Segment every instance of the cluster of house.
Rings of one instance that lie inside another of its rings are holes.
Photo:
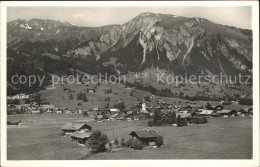
[[[77,108],[79,107],[75,108],[73,111],[71,108],[48,108],[46,111],[46,113],[50,113],[65,114],[70,114],[75,113],[80,114],[84,111],[83,110],[82,108]]]
[[[176,117],[180,116],[182,118],[189,118],[194,116],[207,117],[207,118],[212,117],[221,117],[240,116],[244,116],[253,115],[253,109],[251,108],[246,108],[236,111],[237,110],[232,110],[224,109],[224,105],[218,104],[220,105],[213,106],[209,104],[205,106],[199,104],[193,103],[189,103],[185,105],[174,106],[170,104],[168,104],[162,100],[156,100],[156,104],[152,104],[151,101],[147,101],[143,100],[143,102],[130,109],[131,108],[126,108],[122,110],[117,109],[115,108],[107,109],[103,109],[95,108],[91,111],[88,112],[93,112],[93,110],[96,114],[95,119],[96,121],[109,120],[115,121],[116,120],[135,120],[148,119],[152,117],[154,113],[154,112],[158,111],[166,116],[174,112],[176,115]]]
[[[80,144],[85,144],[85,143],[90,136],[92,128],[92,127],[84,123],[67,123],[62,127],[62,131],[65,136],[70,137],[71,137],[72,140],[78,142]]]
[[[17,99],[18,100],[29,99],[30,96],[26,94],[22,93],[12,96],[7,96],[8,101],[9,100],[13,100]]]
[[[17,104],[19,105],[12,104],[8,104],[7,107],[7,111],[8,115],[23,114],[32,114],[49,113],[53,113],[64,114],[62,113],[68,114],[73,113],[77,113],[81,114],[83,111],[83,109],[78,107],[78,108],[73,109],[73,110],[69,108],[57,108],[53,105],[49,104],[45,104],[41,105],[36,104],[36,102],[32,102],[29,104]]]
[[[248,108],[240,109],[241,110],[237,110],[231,109],[233,110],[225,109],[224,110],[224,106],[220,105],[214,106],[208,105],[207,104],[206,109],[200,109],[195,113],[197,114],[204,117],[222,117],[245,116],[252,116],[253,114],[253,109],[252,107]]]
[[[62,130],[63,136],[70,137],[72,141],[74,141],[81,145],[85,145],[87,141],[91,134],[92,128],[92,127],[84,123],[66,123],[62,128]],[[135,130],[128,134],[133,137],[131,138],[136,138],[140,140],[144,145],[155,145],[155,141],[162,136],[155,130]]]
[[[7,106],[7,113],[8,115],[23,114],[37,114],[41,113],[42,110],[41,109],[35,102],[33,102],[29,104],[17,104],[19,105],[9,104]]]

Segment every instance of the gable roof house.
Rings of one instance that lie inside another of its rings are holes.
[[[198,104],[188,104],[190,105],[186,106],[186,109],[188,109],[188,111],[192,111],[190,110],[196,111],[203,108],[203,106]]]
[[[214,111],[221,111],[225,108],[221,105],[218,105],[214,107]]]
[[[200,115],[200,116],[207,117],[211,117],[214,111],[215,110],[201,110]]]
[[[253,108],[252,107],[248,109],[248,111],[249,115],[253,115]]]
[[[77,132],[72,133],[70,137],[75,141],[79,143],[80,144],[85,144],[88,139],[89,138],[91,133],[90,132],[86,132],[82,131],[84,132],[79,131],[75,131]]]
[[[133,131],[128,135],[130,135],[134,138],[136,138],[140,140],[144,145],[155,145],[155,141],[158,140],[156,139],[162,136],[155,130],[135,130],[137,131]]]
[[[82,123],[69,123],[65,124],[62,128],[62,131],[67,135],[69,135],[77,131],[86,132],[91,132],[92,128],[92,127],[86,124]]]
[[[191,117],[191,113],[187,111],[180,111],[176,113],[176,119],[179,115],[180,117],[180,118],[184,119],[189,118]]]
[[[237,111],[233,110],[224,110],[216,112],[222,116],[228,117],[233,115],[237,114]]]

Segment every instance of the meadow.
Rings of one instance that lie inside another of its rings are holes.
[[[41,115],[24,115],[8,116],[8,120],[21,120],[22,124],[18,126],[8,126],[7,131],[7,156],[8,160],[65,160],[88,159],[223,159],[248,159],[252,158],[252,118],[246,117],[214,118],[209,119],[207,124],[197,125],[193,125],[185,127],[162,126],[160,127],[147,127],[147,120],[135,121],[98,122],[93,122],[91,117],[84,117],[80,114],[45,114]],[[147,129],[156,129],[164,138],[164,146],[160,148],[147,148],[140,150],[125,149],[121,151],[113,153],[104,153],[88,156],[90,149],[71,142],[68,138],[58,136],[61,131],[61,127],[68,122],[84,122],[92,126],[94,130],[98,129],[107,134],[110,141],[115,138],[122,139],[120,137],[129,138],[129,134],[132,130]]]

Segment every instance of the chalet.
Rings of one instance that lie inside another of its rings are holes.
[[[238,111],[232,110],[222,110],[217,112],[220,116],[227,117],[233,116],[238,113],[236,112]]]
[[[126,117],[127,121],[131,121],[134,120],[134,116],[132,114],[128,114]]]
[[[253,108],[249,108],[248,110],[248,114],[251,115],[253,115]]]
[[[94,93],[95,91],[95,89],[90,89],[89,88],[88,93]]]
[[[72,133],[70,137],[73,138],[71,139],[79,143],[80,144],[85,144],[88,139],[89,138],[91,133],[89,132],[83,132],[77,131],[73,133]]]
[[[143,120],[147,119],[147,116],[144,114],[137,114],[139,115],[134,115],[134,120]]]
[[[151,108],[156,109],[161,109],[164,108],[160,105],[155,105]]]
[[[112,118],[116,118],[118,116],[117,112],[116,114],[114,114],[110,117]]]
[[[111,108],[110,111],[112,113],[119,113],[121,111],[117,108]]]
[[[162,136],[155,130],[139,130],[137,131],[133,131],[128,135],[130,135],[134,138],[136,138],[140,140],[144,145],[155,145],[156,140],[160,137]]]
[[[63,113],[63,110],[61,108],[57,108],[56,111],[56,113],[61,114]]]
[[[76,108],[75,111],[75,113],[77,113],[81,114],[82,112],[82,108]]]
[[[100,110],[100,107],[95,107],[94,106],[93,111],[97,111],[96,112]]]
[[[64,112],[67,114],[73,113],[71,111],[71,109],[67,108],[66,108]]]
[[[119,114],[114,118],[117,120],[125,120],[126,118],[127,117],[123,114]]]
[[[49,112],[54,110],[55,108],[53,105],[49,104],[43,104],[45,105],[41,105],[40,107],[44,112],[48,112],[49,109]]]
[[[91,132],[92,128],[92,127],[86,124],[82,123],[69,123],[65,124],[62,128],[62,131],[67,135],[69,135],[77,131],[86,132]]]
[[[48,113],[54,113],[54,109],[52,108],[47,108],[46,111]]]
[[[18,94],[14,96],[10,97],[8,98],[10,99],[14,99],[12,100],[16,99],[20,100],[25,99],[29,99],[29,95],[28,95],[21,93],[22,94]]]
[[[179,115],[180,117],[180,118],[184,119],[189,118],[191,117],[191,113],[190,113],[187,111],[180,111],[176,113],[176,119]]]
[[[30,111],[32,115],[33,114],[40,114],[41,112],[40,108],[36,107],[32,107]]]
[[[205,117],[211,117],[214,111],[215,110],[203,110],[205,109],[201,110],[200,115],[200,116]]]
[[[242,116],[248,115],[248,109],[246,108],[244,109],[242,109],[238,111],[238,114]]]
[[[7,121],[7,125],[17,125],[21,124],[21,121]]]
[[[214,111],[216,112],[221,111],[225,108],[221,105],[216,105],[218,106],[214,106]]]
[[[220,114],[215,112],[214,111],[211,115],[211,117],[220,117]]]
[[[196,111],[203,108],[203,106],[198,104],[189,104],[190,105],[186,106],[186,109],[190,110],[188,111],[194,110],[192,111]]]
[[[95,121],[101,121],[109,119],[110,118],[106,115],[96,115],[95,117]]]

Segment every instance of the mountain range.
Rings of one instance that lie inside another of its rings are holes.
[[[29,61],[37,59],[38,64],[44,57],[48,57],[48,61],[73,63],[68,67],[84,69],[84,63],[92,68],[103,66],[108,66],[126,73],[129,71],[141,71],[152,68],[163,69],[171,72],[175,74],[218,74],[221,72],[225,74],[236,74],[241,73],[248,74],[252,74],[252,31],[244,29],[218,24],[203,18],[190,18],[167,14],[142,13],[131,20],[121,25],[110,25],[99,27],[80,27],[67,22],[56,21],[52,20],[30,19],[31,20],[18,19],[7,23],[7,34],[8,58],[15,62],[13,55],[23,55]],[[32,68],[40,68],[43,72],[43,65],[35,66]],[[89,68],[84,71],[88,72]]]

